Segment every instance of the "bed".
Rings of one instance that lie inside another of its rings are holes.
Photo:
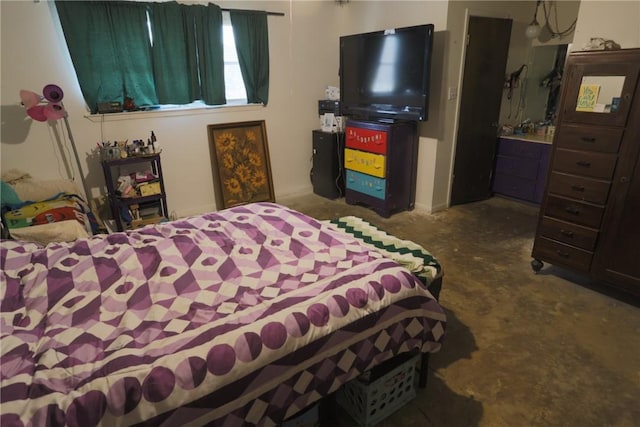
[[[150,425],[275,425],[337,390],[340,386],[382,362],[412,350],[427,354],[440,350],[447,320],[441,305],[414,273],[336,225],[316,220],[276,203],[256,203],[130,231],[44,246],[18,241],[3,240],[0,255],[2,264],[0,385],[1,425],[95,426]]]

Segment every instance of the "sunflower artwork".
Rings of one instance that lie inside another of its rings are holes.
[[[218,210],[243,204],[262,201],[274,201],[270,162],[264,121],[257,121],[216,125],[209,125],[209,137],[211,145],[212,162],[214,169],[214,188],[216,195],[216,203]]]

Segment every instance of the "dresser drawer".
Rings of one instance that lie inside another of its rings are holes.
[[[537,177],[539,165],[537,160],[502,155],[498,155],[496,159],[496,165],[495,169],[496,173],[501,173],[507,175],[511,175],[535,180]]]
[[[555,143],[560,148],[564,148],[589,151],[593,151],[611,153],[617,153],[622,137],[623,129],[618,128],[596,127],[591,127],[583,125],[562,125],[557,131]]]
[[[554,156],[552,170],[607,180],[611,180],[616,165],[617,155],[613,154],[557,149]]]
[[[604,210],[604,207],[599,206],[561,197],[549,195],[547,198],[547,202],[544,215],[564,220],[581,225],[594,228],[599,229]]]
[[[345,131],[345,146],[347,147],[379,154],[387,154],[387,132],[379,130],[354,127],[347,127]]]
[[[534,257],[544,260],[553,264],[561,265],[573,268],[580,271],[589,271],[593,254],[592,252],[584,250],[568,245],[549,239],[542,237],[538,237],[535,241],[533,252]]]
[[[345,168],[382,178],[386,176],[385,161],[386,157],[384,155],[346,148],[345,151]]]
[[[593,229],[562,221],[547,217],[543,217],[539,230],[539,234],[554,240],[562,242],[583,249],[590,251],[594,250],[599,231]]]
[[[380,199],[384,200],[386,196],[386,180],[357,172],[352,170],[346,170],[346,180],[345,184],[347,189],[353,190]]]
[[[492,190],[496,193],[524,200],[533,200],[536,186],[536,181],[531,179],[523,178],[515,176],[495,173]]]
[[[552,172],[550,178],[548,189],[549,192],[552,193],[599,204],[606,204],[607,198],[609,193],[610,185],[609,181],[598,180],[574,175],[570,175],[558,172]]]
[[[543,148],[541,144],[513,139],[507,138],[500,138],[499,141],[497,153],[501,155],[534,159],[538,159],[540,156]]]

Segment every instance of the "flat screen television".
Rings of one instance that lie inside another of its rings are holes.
[[[434,26],[430,24],[344,36],[340,36],[340,82],[341,114],[348,117],[369,120],[394,121],[399,120],[426,121],[428,117],[429,87]]]

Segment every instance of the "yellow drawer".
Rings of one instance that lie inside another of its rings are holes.
[[[386,171],[385,167],[386,157],[383,155],[377,154],[346,148],[345,151],[345,168],[385,179]]]

